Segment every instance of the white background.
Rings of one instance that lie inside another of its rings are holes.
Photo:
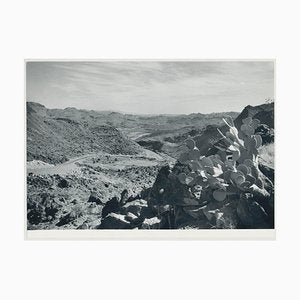
[[[0,293],[2,299],[224,299],[296,299],[299,294],[299,205],[299,130],[299,110],[298,106],[300,78],[299,73],[299,9],[296,1],[212,1],[154,1],[87,1],[27,1],[2,1],[0,11],[1,71],[1,197],[1,260],[0,271],[2,275]],[[213,241],[167,242],[143,241],[137,242],[63,241],[24,241],[24,62],[25,58],[184,58],[192,59],[215,58],[277,58],[276,128],[277,240],[272,242],[252,241]]]

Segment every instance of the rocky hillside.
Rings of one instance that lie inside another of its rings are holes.
[[[223,117],[237,117],[237,112],[203,114],[199,113],[187,115],[134,115],[108,111],[81,110],[71,107],[63,109],[49,109],[39,103],[31,102],[27,102],[27,161],[37,160],[49,163],[60,163],[72,158],[91,153],[96,153],[100,151],[111,154],[134,154],[142,152],[142,147],[151,150],[164,152],[172,155],[173,149],[172,144],[168,145],[168,142],[173,142],[174,136],[181,134],[185,137],[188,132],[195,130],[198,132],[210,124],[220,125]],[[165,145],[164,149],[160,148]]]
[[[221,125],[211,124],[202,129],[200,128],[191,129],[185,132],[174,135],[172,139],[170,138],[163,140],[161,147],[162,151],[173,157],[178,158],[181,153],[186,149],[179,146],[188,138],[195,138],[198,147],[202,155],[213,154],[218,150],[214,147],[220,142],[221,137],[219,131],[226,133],[227,127],[222,122]],[[246,106],[243,110],[237,117],[233,118],[235,126],[239,129],[242,124],[242,120],[248,117],[259,120],[261,125],[256,128],[256,133],[262,136],[263,144],[268,144],[274,142],[274,103],[270,103],[257,106]],[[141,144],[145,143],[144,141],[138,142]],[[147,144],[151,145],[149,140]],[[229,117],[225,115],[224,118]]]
[[[234,121],[235,125],[239,128],[242,124],[242,120],[248,117],[253,117],[251,118],[260,120],[261,124],[265,124],[269,127],[274,129],[274,103],[268,103],[256,106],[247,105]]]
[[[103,152],[111,154],[128,154],[130,155],[140,153],[143,149],[136,143],[125,136],[118,130],[114,127],[100,122],[94,122],[92,116],[86,117],[81,117],[81,112],[75,109],[65,109],[62,114],[59,110],[50,110],[37,103],[27,102],[27,161],[38,160],[50,163],[58,163],[66,161],[71,158],[79,156],[84,154],[91,153]]]
[[[103,205],[110,199],[120,199],[120,196],[129,200],[137,198],[152,186],[160,169],[166,163],[171,164],[175,162],[146,150],[142,155],[126,155],[104,154],[99,153],[82,156],[81,158],[72,159],[62,164],[54,165],[34,161],[27,163],[27,207],[28,229],[62,229],[93,228],[101,223],[102,209]]]
[[[154,184],[148,192],[140,196],[144,199],[134,199],[129,202],[118,201],[114,205],[112,200],[108,206],[102,209],[108,212],[102,215],[101,224],[95,228],[104,229],[270,229],[274,227],[274,145],[270,140],[274,134],[272,125],[274,124],[274,109],[272,104],[258,107],[246,107],[242,113],[241,125],[238,129],[233,121],[228,121],[225,129],[223,126],[219,128],[224,134],[223,138],[217,138],[215,131],[221,136],[214,126],[208,126],[203,133],[185,141],[185,149],[182,153],[178,162],[174,167],[166,166],[160,169]],[[262,131],[262,128],[270,130],[268,132]],[[240,118],[236,118],[236,123],[239,123]],[[210,153],[214,149],[218,152]],[[210,149],[207,145],[211,145]]]
[[[157,229],[274,228],[274,104],[269,104],[256,107],[247,106],[233,122],[228,121],[226,126],[211,124],[203,128],[189,125],[193,117],[207,119],[200,114],[185,116],[133,116],[116,113],[87,111],[70,108],[62,110],[50,110],[37,103],[27,103],[27,145],[28,149],[27,180],[27,229]],[[173,132],[169,129],[166,120],[176,120],[171,118],[178,118],[178,123],[173,124]],[[128,137],[131,128],[131,138],[144,134],[137,139],[140,145]],[[239,139],[245,140],[242,144],[238,143]],[[181,157],[176,163],[174,157]],[[218,129],[225,134],[223,138]]]

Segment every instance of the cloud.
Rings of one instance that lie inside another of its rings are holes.
[[[41,103],[49,107],[60,107],[73,106],[81,108],[100,110],[118,110],[136,113],[182,113],[239,110],[249,104],[255,105],[261,103],[265,98],[274,96],[273,87],[274,68],[273,63],[265,61],[255,62],[215,61],[165,61],[104,61],[102,62],[33,62],[27,63],[27,100],[33,100]]]

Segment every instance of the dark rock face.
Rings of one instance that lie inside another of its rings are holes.
[[[111,213],[118,213],[120,211],[121,205],[119,199],[117,197],[113,197],[112,199],[105,203],[105,204],[102,210],[102,218],[104,218]]]
[[[27,218],[27,219],[30,224],[36,225],[42,222],[42,212],[40,210],[34,209],[28,209]]]
[[[274,128],[274,103],[270,103],[268,104],[264,104],[256,106],[253,106],[249,105],[244,108],[240,115],[236,118],[234,122],[237,128],[239,128],[242,124],[242,120],[248,117],[253,117],[251,118],[260,120],[260,123],[268,125],[270,128]]]
[[[237,208],[237,212],[241,222],[240,226],[243,228],[264,229],[270,228],[270,224],[268,224],[268,215],[264,209],[259,203],[255,201],[255,199],[248,195],[243,195],[243,196],[240,200]]]
[[[225,131],[225,126],[221,126],[221,127],[209,125],[204,129],[202,133],[194,138],[197,147],[200,151],[201,155],[207,155],[207,153],[213,146],[216,143],[220,140],[220,135],[217,129],[220,129],[221,131]]]
[[[160,205],[172,203],[177,204],[184,196],[186,191],[184,186],[180,184],[177,178],[171,174],[170,166],[163,166],[157,176],[156,180],[151,190],[149,197],[150,197],[149,202],[152,206],[156,205]]]
[[[58,186],[58,187],[62,188],[66,188],[69,187],[69,184],[67,180],[63,178],[59,181]]]
[[[255,118],[260,120],[262,125],[263,124],[264,124],[270,127],[270,128],[274,128],[274,109],[270,111],[261,111],[257,113],[254,117]]]
[[[259,168],[264,175],[268,178],[274,183],[274,169],[263,164],[261,164],[260,163]]]

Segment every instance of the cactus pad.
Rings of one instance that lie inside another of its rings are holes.
[[[192,139],[187,139],[186,142],[187,147],[190,149],[194,149],[195,145],[195,141]]]
[[[252,121],[252,118],[250,117],[248,117],[244,119],[243,118],[242,123],[246,125],[250,125]]]
[[[237,170],[242,172],[245,176],[249,174],[250,174],[251,171],[250,168],[249,168],[245,165],[244,164],[240,164],[237,168]]]
[[[197,149],[193,149],[189,151],[188,154],[188,158],[191,160],[198,160],[200,157],[200,151]]]
[[[226,199],[226,195],[227,195],[225,191],[220,190],[216,190],[213,192],[213,196],[216,201],[224,201]]]

